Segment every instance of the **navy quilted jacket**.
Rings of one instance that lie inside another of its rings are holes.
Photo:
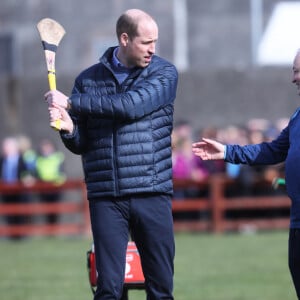
[[[135,71],[120,85],[114,75],[110,64],[113,48],[109,48],[98,63],[83,71],[76,79],[71,98],[72,102],[71,116],[75,124],[75,129],[72,135],[61,133],[62,139],[65,145],[71,152],[81,155],[89,199],[111,196],[116,197],[140,193],[157,193],[172,194],[173,190],[172,179],[171,145],[171,135],[173,124],[173,109],[177,86],[178,76],[176,68],[172,64],[155,55],[147,68],[140,68]]]

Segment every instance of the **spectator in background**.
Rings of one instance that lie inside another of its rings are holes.
[[[39,152],[36,161],[36,171],[37,177],[40,181],[56,184],[62,184],[66,179],[65,175],[63,171],[64,163],[64,154],[56,149],[55,145],[50,139],[45,139],[40,142],[39,147]],[[46,192],[40,194],[40,197],[43,202],[50,203],[56,203],[60,201],[61,197],[61,192],[52,192],[50,193]],[[55,224],[58,220],[58,214],[50,214],[46,216],[48,224]]]
[[[220,173],[225,174],[226,166],[224,162],[222,161],[201,161],[203,162],[198,161],[197,163],[199,168],[203,168],[207,173],[209,175],[217,174]],[[210,138],[211,139],[215,139],[218,135],[219,132],[217,128],[213,127],[208,127],[204,128],[199,132],[197,136],[202,137]]]
[[[261,193],[260,189],[258,189],[257,183],[264,180],[264,174],[267,167],[264,165],[252,166],[244,165],[240,165],[240,171],[238,177],[236,178],[240,186],[240,194],[245,195],[257,195]],[[264,120],[257,120],[257,126],[255,126],[256,120],[252,120],[247,124],[252,124],[246,128],[247,140],[241,145],[250,144],[257,144],[262,143],[266,140],[264,132],[268,127],[268,123]],[[237,140],[237,142],[233,144],[240,144]],[[271,186],[266,190],[271,190]]]
[[[265,142],[261,142],[257,144],[251,144],[242,146],[230,144],[225,145],[214,140],[204,138],[199,142],[193,144],[193,152],[203,160],[220,160],[238,164],[257,165],[261,165],[276,164],[285,162],[286,185],[288,194],[291,199],[289,245],[289,266],[296,291],[298,299],[300,299],[300,207],[300,157],[299,153],[300,145],[300,108],[298,108],[292,116],[288,124],[273,141]],[[293,65],[293,82],[297,87],[298,92],[300,96],[300,48],[295,57]]]
[[[17,139],[11,136],[5,138],[2,142],[2,148],[0,160],[0,172],[1,181],[6,184],[14,184],[19,182],[26,176],[27,172],[26,165],[21,155]],[[9,204],[18,203],[24,203],[26,200],[25,195],[17,193],[15,194],[2,194],[2,202]],[[7,218],[7,223],[10,225],[17,225],[24,224],[26,220],[24,216],[16,215],[9,215]],[[22,236],[18,235],[12,235],[11,238],[14,239],[18,239]]]
[[[192,127],[188,122],[184,121],[179,121],[175,126],[172,135],[172,156],[173,174],[173,178],[175,181],[175,185],[173,197],[173,200],[177,201],[181,201],[188,198],[195,198],[200,196],[207,192],[207,188],[205,191],[195,187],[181,187],[183,188],[176,187],[176,180],[190,180],[201,181],[207,178],[208,174],[205,168],[200,166],[198,163],[199,159],[192,153]],[[199,212],[173,212],[174,220],[183,219],[199,218]]]
[[[237,143],[242,145],[245,144],[247,139],[246,134],[246,130],[241,126],[231,125],[221,130],[221,133],[219,133],[218,138],[222,141],[228,143]],[[241,167],[240,165],[232,164],[226,161],[225,166],[225,172],[228,177],[234,179],[238,180],[241,171]]]
[[[36,164],[37,154],[35,150],[33,149],[32,144],[30,138],[24,135],[21,135],[17,137],[17,138],[21,155],[24,162],[26,166],[26,174],[24,174],[23,179],[23,183],[27,185],[30,185],[34,183],[36,174]]]
[[[200,181],[206,178],[208,174],[205,168],[202,168],[197,164],[198,160],[192,152],[191,148],[193,138],[192,135],[192,127],[188,122],[182,121],[175,125],[172,135],[172,148],[173,178],[176,179],[190,179]]]

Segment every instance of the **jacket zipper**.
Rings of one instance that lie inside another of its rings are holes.
[[[113,132],[113,160],[115,184],[115,196],[119,196],[120,194],[119,184],[118,179],[118,174],[117,170],[118,170],[117,166],[117,162],[115,158],[117,157],[117,139],[116,135],[117,131],[116,125],[114,123]],[[118,83],[117,92],[123,92],[124,88],[126,85],[127,80],[133,75],[131,73],[123,82],[121,85],[119,84]],[[113,74],[114,78],[115,76],[113,72],[109,66],[106,66],[111,72]],[[117,81],[116,77],[115,80]]]

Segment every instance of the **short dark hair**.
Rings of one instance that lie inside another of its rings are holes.
[[[137,19],[132,18],[132,17],[125,13],[121,15],[117,21],[116,28],[116,32],[118,39],[119,39],[122,33],[127,33],[129,38],[132,39],[137,36],[138,36],[138,24]]]

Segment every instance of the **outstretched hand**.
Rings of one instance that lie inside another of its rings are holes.
[[[193,143],[192,148],[193,153],[197,156],[198,156],[203,160],[213,160],[224,159],[225,147],[225,145],[213,140],[205,138],[204,138],[199,142]]]

